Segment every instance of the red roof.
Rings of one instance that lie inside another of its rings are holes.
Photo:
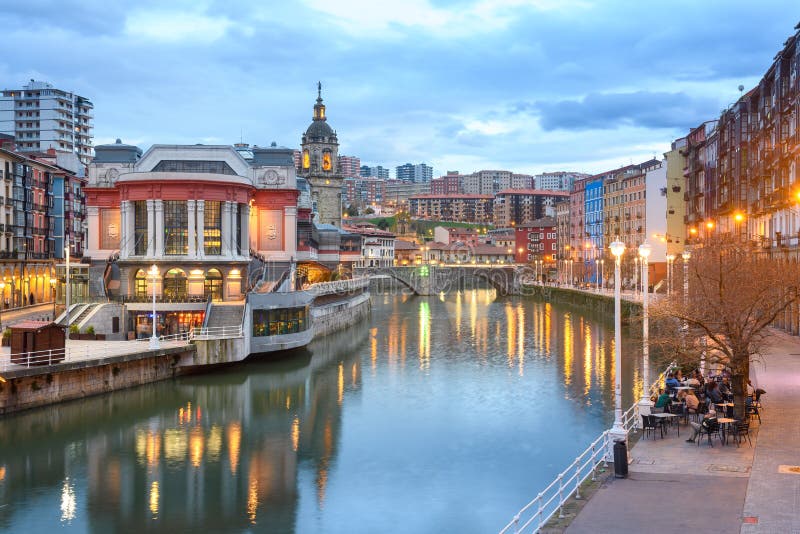
[[[521,195],[552,196],[562,196],[566,197],[569,196],[569,192],[556,190],[547,190],[525,189],[506,189],[497,193],[497,195],[510,195],[514,194]]]
[[[492,195],[466,194],[445,194],[441,195],[437,194],[424,194],[422,195],[415,195],[408,197],[411,199],[451,199],[455,200],[460,199],[481,199],[490,200],[494,198]]]

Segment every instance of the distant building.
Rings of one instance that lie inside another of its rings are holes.
[[[499,227],[509,227],[522,225],[546,217],[555,217],[555,203],[568,197],[568,192],[525,189],[507,189],[497,193],[494,200],[494,226]]]
[[[425,195],[430,193],[430,183],[422,183],[404,182],[397,180],[385,180],[385,193],[383,199],[383,205],[387,212],[395,211],[408,210],[409,198],[415,195]]]
[[[20,89],[4,89],[0,95],[0,133],[11,135],[15,138],[17,151],[23,153],[45,153],[49,148],[61,152],[75,152],[84,164],[88,164],[92,157],[93,104],[86,98],[64,90],[58,89],[46,82],[32,80]]]
[[[686,138],[682,138],[674,141],[669,152],[665,153],[666,163],[666,222],[666,254],[676,256],[683,253],[686,240],[686,226],[684,222],[684,217],[686,212],[684,199],[685,185],[684,170],[686,166],[685,154]]]
[[[455,264],[473,264],[477,265],[514,263],[514,254],[509,249],[485,244],[468,245],[458,244],[448,244],[437,242],[431,242],[426,245],[424,261],[432,263]]]
[[[567,273],[569,265],[568,262],[571,258],[570,241],[571,230],[570,223],[570,202],[568,197],[557,202],[555,207],[556,217],[557,252],[556,259],[558,263],[559,273]],[[568,277],[561,276],[560,282],[568,282]]]
[[[512,226],[511,228],[502,228],[489,230],[487,233],[487,239],[489,244],[500,247],[504,247],[513,249],[515,245],[515,230]]]
[[[404,182],[425,183],[431,182],[433,174],[433,168],[424,163],[416,164],[407,163],[396,167],[396,179]]]
[[[462,186],[462,176],[456,171],[448,171],[448,173],[444,176],[431,180],[431,194],[446,195],[463,193]]]
[[[538,174],[534,178],[535,183],[534,188],[539,189],[569,191],[576,180],[588,177],[589,175],[583,173],[561,171]]]
[[[418,264],[422,262],[421,246],[414,242],[398,239],[394,242],[395,265],[402,266],[412,264]]]
[[[520,263],[527,263],[540,260],[546,265],[554,265],[557,257],[557,233],[555,220],[551,217],[547,217],[516,227],[516,247],[515,262]]]
[[[359,225],[357,226],[348,226],[342,229],[348,232],[360,235],[362,239],[362,245],[360,258],[356,265],[360,267],[390,267],[394,264],[395,254],[395,235],[390,232],[381,230],[371,225]]]
[[[438,226],[434,228],[434,241],[450,245],[457,244],[472,246],[480,244],[485,244],[486,240],[486,236],[479,233],[476,229],[472,228],[446,227]]]
[[[363,177],[368,177],[379,178],[387,180],[390,178],[390,169],[384,167],[379,165],[377,166],[370,166],[362,165],[360,168],[360,175]]]
[[[493,219],[493,203],[494,197],[490,195],[476,195],[460,194],[458,195],[421,195],[411,196],[408,201],[410,214],[414,217],[437,220],[491,224]]]
[[[346,178],[353,178],[360,177],[361,173],[360,172],[361,167],[360,158],[352,156],[340,155],[338,157],[338,168],[341,175]]]

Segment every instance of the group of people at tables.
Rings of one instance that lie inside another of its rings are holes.
[[[719,377],[711,378],[706,381],[698,368],[687,378],[683,378],[681,370],[669,373],[665,381],[665,388],[660,389],[657,397],[651,399],[654,403],[652,413],[671,412],[674,404],[682,404],[685,408],[685,414],[703,414],[703,418],[700,422],[688,421],[693,430],[693,435],[685,441],[693,443],[701,432],[710,428],[718,422],[717,411],[717,406],[722,405],[726,409],[729,419],[733,414],[733,391],[730,381],[730,373],[723,371]],[[752,384],[748,379],[745,401],[746,405],[746,413],[750,413],[753,400],[764,390],[755,390]],[[705,405],[702,409],[701,404]]]

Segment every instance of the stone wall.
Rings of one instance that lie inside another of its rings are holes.
[[[119,390],[174,377],[178,372],[177,363],[186,352],[193,352],[193,349],[172,349],[104,359],[100,361],[79,362],[52,366],[47,373],[44,369],[34,368],[10,372],[4,375],[6,382],[0,382],[0,415],[61,402]]]
[[[191,353],[187,353],[185,357],[180,360],[178,366],[198,366],[231,363],[243,360],[248,356],[246,351],[244,338],[240,338],[201,340],[195,340],[196,351]]]
[[[126,339],[125,329],[126,321],[125,310],[123,304],[112,303],[100,304],[79,326],[82,333],[88,326],[92,326],[97,334],[105,334],[107,340],[122,340]],[[117,333],[112,333],[113,317],[117,317],[119,322],[119,328]]]
[[[312,307],[311,312],[313,320],[315,338],[324,336],[331,333],[351,327],[369,315],[371,308],[370,297],[369,293],[363,293],[344,302]]]

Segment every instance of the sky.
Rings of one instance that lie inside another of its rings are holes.
[[[435,177],[453,169],[465,173],[483,169],[504,169],[525,173],[566,170],[596,173],[659,156],[691,128],[712,119],[739,97],[738,85],[755,86],[800,19],[798,0],[644,0],[404,0],[398,3],[375,0],[246,1],[242,0],[135,0],[28,0],[3,3],[1,10],[0,82],[4,88],[19,88],[32,77],[89,98],[95,104],[95,145],[120,139],[145,149],[153,143],[195,144],[272,143],[299,149],[301,135],[311,122],[317,81],[321,81],[329,124],[337,131],[341,154],[359,156],[364,164],[392,167],[408,162],[433,165]]]

